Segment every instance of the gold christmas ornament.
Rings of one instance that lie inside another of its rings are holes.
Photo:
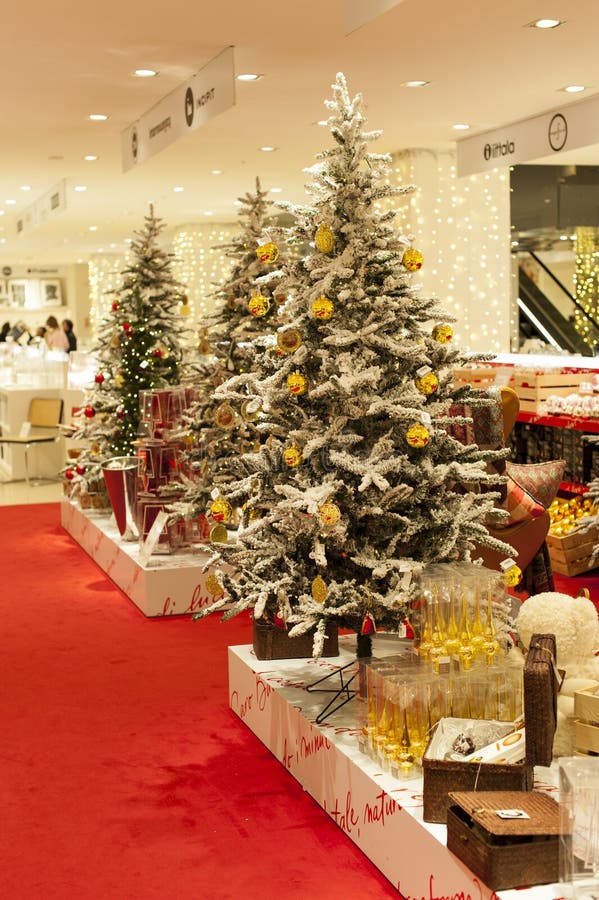
[[[418,390],[425,395],[430,395],[436,392],[438,388],[438,378],[433,372],[429,372],[421,377],[415,379],[415,384]]]
[[[193,446],[194,442],[194,438],[193,434],[189,433],[187,433],[182,436],[182,442],[184,446],[189,448],[189,447]]]
[[[279,332],[277,336],[277,346],[282,353],[287,354],[295,352],[302,345],[302,338],[300,332],[296,329],[292,329],[283,332]]]
[[[282,305],[288,300],[287,296],[285,293],[279,292],[274,295],[274,299],[277,305],[281,306]]]
[[[216,522],[225,523],[229,521],[232,513],[232,506],[224,497],[218,497],[211,503],[210,512],[211,516]]]
[[[118,333],[114,333],[111,338],[110,343],[111,348],[116,349],[120,346],[120,336]]]
[[[258,247],[256,251],[256,254],[259,260],[264,263],[273,263],[279,258],[279,250],[276,244],[272,242],[269,242]]]
[[[227,530],[224,524],[217,524],[211,528],[210,533],[210,541],[213,543],[226,543],[228,539],[228,535]]]
[[[291,468],[299,465],[303,460],[301,449],[297,445],[293,444],[283,451],[283,458],[287,466]]]
[[[229,403],[225,401],[217,407],[214,413],[214,423],[220,428],[227,430],[231,430],[235,425],[235,412]]]
[[[296,396],[298,396],[306,392],[308,383],[306,377],[301,372],[297,371],[290,374],[287,378],[287,387],[290,393]]]
[[[180,314],[185,317],[189,316],[191,313],[191,308],[187,300],[183,301],[179,305],[178,310]]]
[[[447,324],[439,324],[434,327],[432,331],[432,338],[439,343],[444,344],[451,342],[453,335],[453,328]]]
[[[266,315],[270,308],[270,302],[268,297],[260,294],[256,294],[249,299],[248,306],[249,312],[256,317],[261,317]]]
[[[416,448],[422,448],[426,446],[430,439],[430,433],[426,427],[420,423],[415,423],[407,429],[406,436],[406,440],[409,445]]]
[[[255,399],[246,399],[241,406],[241,412],[242,416],[246,421],[251,422],[257,420],[261,414],[262,408],[261,403]]]
[[[522,577],[522,572],[518,565],[513,560],[509,559],[504,561],[500,564],[503,574],[505,584],[509,587],[515,587],[520,581]]]
[[[411,272],[414,272],[418,270],[422,267],[424,258],[423,255],[420,251],[410,248],[404,252],[402,259],[403,266]]]
[[[324,525],[329,526],[333,526],[337,524],[341,516],[341,512],[338,506],[331,501],[328,501],[320,507],[318,511],[319,517]]]
[[[328,298],[323,296],[316,299],[312,304],[312,312],[315,318],[326,320],[330,319],[333,315],[334,311],[334,303]]]
[[[329,225],[325,223],[320,223],[315,234],[315,243],[316,247],[320,252],[328,254],[333,250],[334,244],[334,238],[333,233]]]
[[[327,593],[327,587],[324,581],[320,575],[317,575],[311,583],[311,595],[316,602],[322,604],[326,601]]]
[[[223,594],[224,590],[216,574],[211,572],[207,577],[205,583],[207,591],[213,596],[218,596]]]

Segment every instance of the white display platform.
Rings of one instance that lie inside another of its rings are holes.
[[[340,638],[341,656],[335,659],[258,661],[250,646],[229,647],[229,700],[231,708],[311,795],[345,833],[383,873],[406,900],[493,900],[498,897],[525,900],[556,900],[563,895],[559,885],[547,885],[496,893],[488,888],[446,848],[446,826],[422,822],[422,777],[399,780],[381,771],[378,765],[358,750],[352,701],[331,716],[324,725],[316,726],[314,720],[332,695],[305,691],[306,687],[324,675],[355,659],[355,638]],[[553,769],[538,768],[535,788],[556,791]]]
[[[175,555],[152,555],[146,567],[139,562],[139,543],[123,541],[111,516],[95,514],[91,511],[84,511],[69,501],[64,499],[61,504],[61,524],[65,529],[147,617],[192,614],[211,604],[215,598],[206,590],[206,579],[211,571],[201,572],[208,555],[194,549],[184,549]]]

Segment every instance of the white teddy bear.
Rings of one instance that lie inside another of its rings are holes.
[[[522,644],[528,648],[533,633],[554,634],[556,638],[557,666],[566,673],[558,699],[558,718],[553,750],[554,757],[572,755],[574,751],[574,691],[599,688],[599,656],[594,655],[599,651],[599,618],[595,607],[591,600],[583,596],[572,597],[556,592],[547,592],[528,598],[522,605],[515,621]]]

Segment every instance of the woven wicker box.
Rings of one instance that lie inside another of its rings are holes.
[[[427,758],[426,751],[422,762],[423,772],[423,819],[428,822],[445,823],[449,801],[449,793],[459,791],[530,791],[533,785],[534,765],[548,766],[551,762],[557,712],[557,671],[554,664],[555,656],[555,637],[551,635],[533,635],[524,670],[524,695],[526,738],[526,757],[523,762],[511,764],[484,764]]]
[[[557,882],[559,878],[559,842],[560,826],[558,805],[550,796],[536,792],[527,793],[503,791],[451,793],[447,817],[447,847],[453,853],[492,890],[499,890]],[[519,811],[526,815],[507,819],[497,814],[499,809],[504,816],[509,810],[515,817]]]
[[[290,638],[286,630],[254,619],[253,624],[253,648],[257,658],[261,660],[311,658],[313,653],[313,646],[314,632],[309,632],[298,637]],[[326,627],[323,657],[335,657],[339,655],[338,638],[338,627],[335,623],[329,622]]]

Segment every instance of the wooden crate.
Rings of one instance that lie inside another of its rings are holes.
[[[584,533],[575,530],[563,536],[548,534],[546,540],[552,566],[557,573],[569,576],[574,576],[589,571],[599,565],[599,559],[593,562],[591,560],[593,549],[599,540],[599,533],[596,527]]]
[[[520,400],[520,410],[524,412],[537,413],[542,412],[542,405],[551,395],[566,396],[577,392],[582,381],[589,378],[586,373],[537,372],[533,370],[524,370],[520,369],[515,372],[513,380],[510,386],[516,391]]]
[[[575,691],[574,698],[575,735],[574,744],[576,752],[586,755],[592,755],[599,754],[599,696],[592,687],[590,690]]]
[[[454,369],[454,380],[456,387],[468,384],[479,389],[495,385],[498,379],[499,372],[504,374],[500,384],[506,384],[504,370],[497,366],[477,366],[458,368]]]

